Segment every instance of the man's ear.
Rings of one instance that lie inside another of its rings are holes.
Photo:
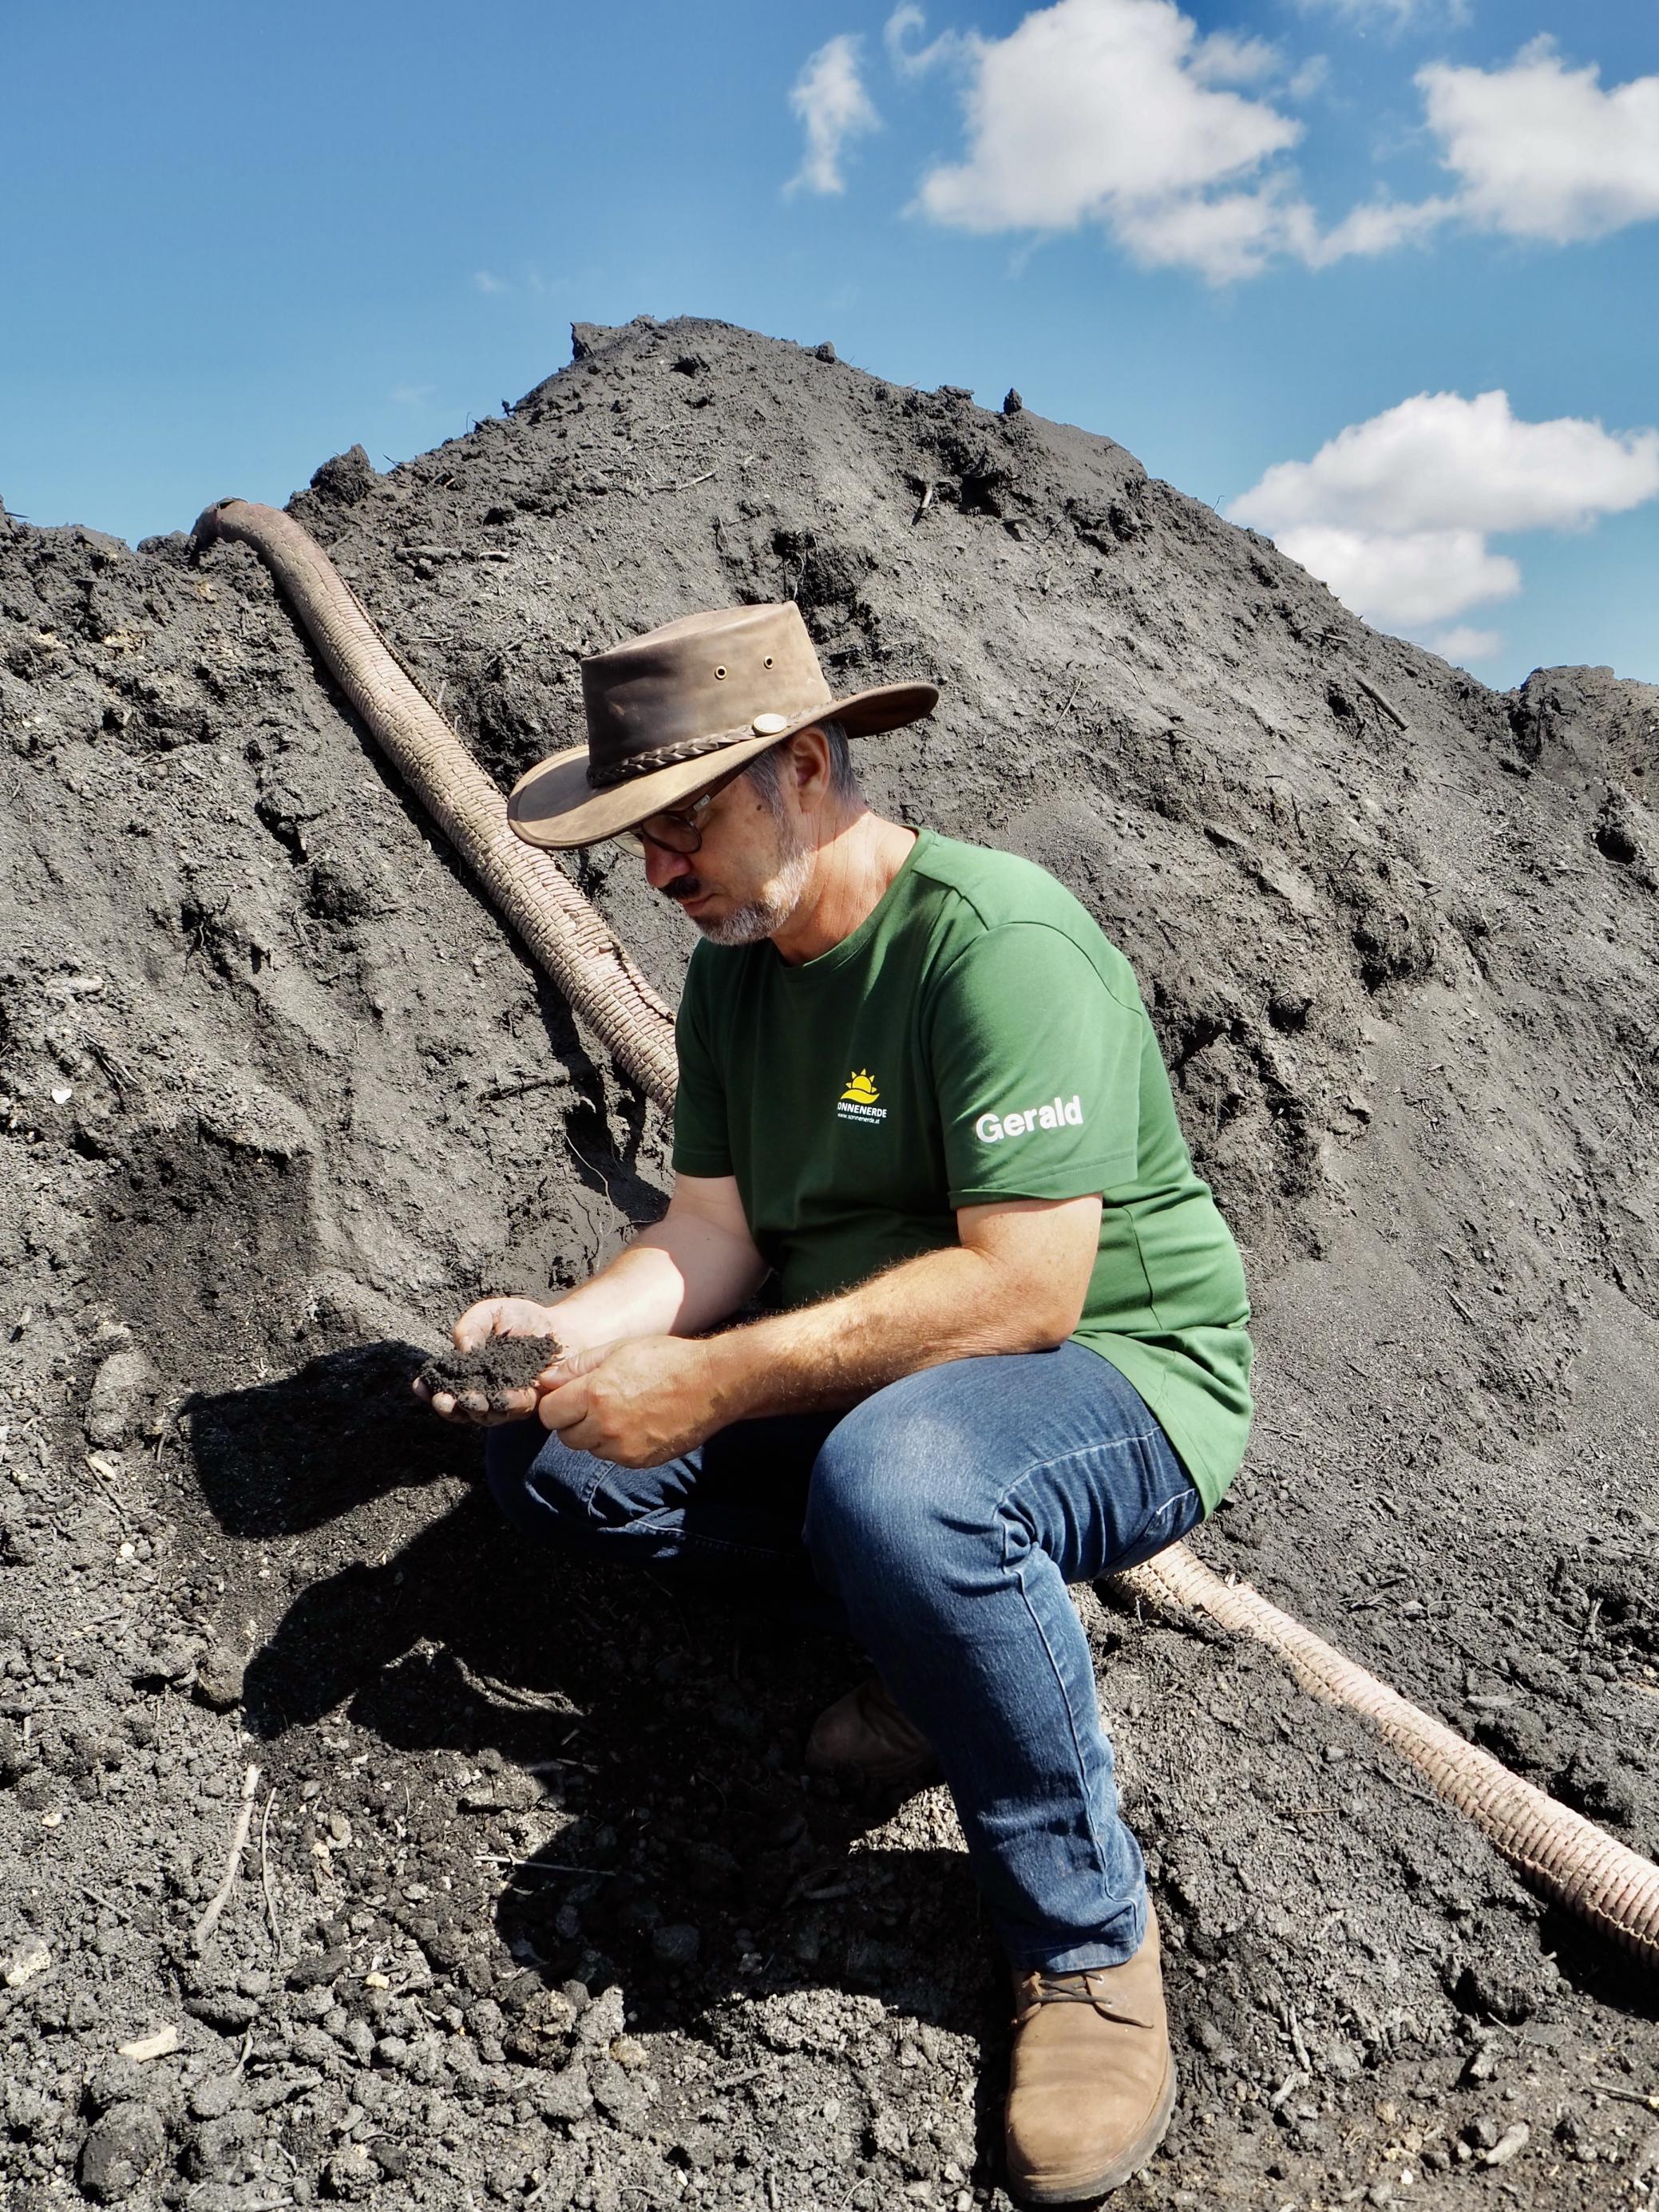
[[[787,742],[796,798],[805,805],[822,801],[830,784],[828,742],[822,730],[814,725],[797,733]]]

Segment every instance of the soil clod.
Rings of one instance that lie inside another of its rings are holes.
[[[562,1348],[556,1336],[528,1337],[493,1335],[469,1352],[452,1351],[434,1357],[421,1370],[420,1379],[432,1393],[445,1392],[458,1399],[472,1395],[483,1395],[495,1410],[506,1406],[508,1394],[526,1390],[560,1357]]]
[[[88,2133],[81,2153],[79,2176],[82,2193],[97,2203],[115,2203],[130,2195],[163,2150],[167,2136],[161,2118],[149,2105],[135,2101],[116,2105],[103,2115]]]

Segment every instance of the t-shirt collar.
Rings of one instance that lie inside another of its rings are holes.
[[[840,970],[866,951],[898,898],[917,858],[935,834],[926,827],[919,830],[910,848],[889,885],[869,914],[848,936],[811,960],[793,964],[784,962],[769,941],[767,945],[774,971],[791,987],[799,988]]]

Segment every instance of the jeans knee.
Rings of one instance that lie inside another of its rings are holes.
[[[831,1433],[813,1466],[804,1532],[806,1548],[818,1578],[847,1599],[854,1589],[886,1605],[908,1607],[926,1603],[946,1571],[952,1542],[951,1516],[927,1470],[894,1450],[879,1449],[876,1440],[848,1423]]]

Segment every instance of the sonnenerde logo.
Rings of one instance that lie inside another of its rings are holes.
[[[853,1073],[837,1103],[837,1116],[844,1120],[878,1124],[886,1118],[887,1109],[877,1103],[879,1095],[876,1083],[866,1070],[860,1069]]]
[[[1085,1119],[1079,1093],[1067,1102],[1058,1097],[1038,1108],[1010,1110],[1000,1115],[990,1111],[981,1115],[975,1121],[975,1133],[982,1142],[994,1144],[1025,1135],[1036,1130],[1054,1130],[1066,1125],[1081,1126]]]

